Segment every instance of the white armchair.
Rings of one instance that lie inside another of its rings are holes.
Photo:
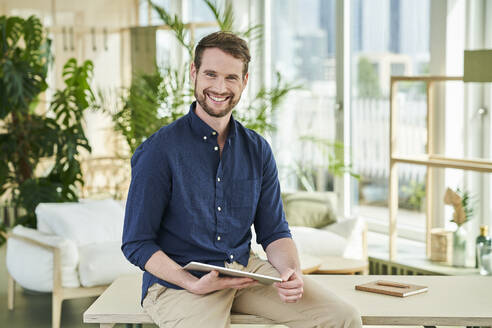
[[[36,209],[38,224],[37,230],[19,226],[15,227],[8,236],[6,261],[9,274],[8,289],[8,308],[14,310],[14,294],[15,282],[27,289],[42,292],[52,292],[52,328],[60,328],[61,304],[66,299],[94,296],[101,294],[110,283],[120,275],[141,272],[139,268],[132,265],[126,260],[120,249],[124,215],[124,207],[118,202],[110,199],[94,201],[83,201],[79,203],[52,203],[40,204]]]

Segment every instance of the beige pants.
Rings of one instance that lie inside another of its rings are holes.
[[[143,308],[152,318],[159,327],[186,327],[211,328],[230,327],[230,312],[252,314],[270,319],[290,327],[362,327],[360,315],[356,309],[307,276],[303,276],[304,284],[304,291],[303,296],[297,303],[283,303],[278,296],[276,288],[272,286],[259,285],[239,290],[235,289],[227,289],[218,291],[205,295],[196,295],[184,290],[178,290],[154,284],[148,289],[148,293],[143,302]],[[252,255],[246,268],[235,262],[231,264],[226,263],[226,267],[279,277],[278,272],[270,263]]]

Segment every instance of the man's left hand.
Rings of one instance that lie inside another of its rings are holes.
[[[277,289],[279,295],[282,301],[288,303],[294,303],[298,301],[302,297],[303,293],[303,282],[301,273],[296,271],[292,269],[288,269],[288,270],[282,273],[281,276],[282,282],[274,283],[274,285]]]

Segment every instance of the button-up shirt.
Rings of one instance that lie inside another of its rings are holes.
[[[217,139],[219,134],[198,117],[195,112],[196,103],[192,103],[188,114],[161,129],[143,142],[136,150],[131,160],[132,176],[127,200],[123,236],[122,251],[129,261],[144,270],[142,289],[142,300],[146,297],[147,289],[154,283],[177,289],[182,289],[145,271],[145,264],[154,253],[161,250],[174,261],[183,266],[192,261],[196,261],[221,266],[234,261],[246,266],[249,258],[252,223],[257,235],[257,241],[265,249],[272,242],[280,238],[291,237],[283,210],[276,165],[270,146],[260,135],[244,127],[231,116],[228,135],[221,156]]]

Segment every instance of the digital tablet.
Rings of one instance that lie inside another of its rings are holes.
[[[215,270],[224,275],[236,277],[246,277],[254,279],[263,284],[271,284],[274,282],[282,282],[281,278],[259,274],[242,271],[213,265],[206,264],[198,262],[189,262],[184,268],[185,270],[198,271],[211,272],[209,271]]]

